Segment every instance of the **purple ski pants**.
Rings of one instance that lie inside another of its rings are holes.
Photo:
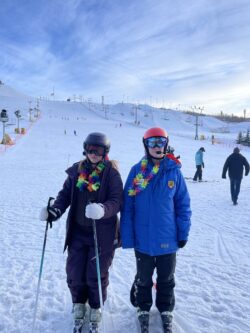
[[[94,243],[93,240],[93,231],[88,235],[78,233],[74,235],[71,243],[68,249],[68,254],[66,266],[67,281],[71,294],[73,303],[84,303],[89,302],[90,307],[96,309],[100,307],[97,273],[96,264]],[[107,287],[109,283],[109,273],[108,271],[114,255],[114,251],[103,253],[99,250],[99,258],[100,262],[101,278],[103,301],[105,301],[107,297]]]

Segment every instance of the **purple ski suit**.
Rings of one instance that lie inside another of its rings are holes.
[[[94,193],[94,201],[93,198],[93,193],[85,189],[81,192],[76,186],[79,174],[82,169],[89,164],[86,160],[74,164],[73,166],[66,170],[68,176],[53,205],[54,208],[59,208],[62,214],[70,206],[67,219],[66,228],[66,236],[64,250],[68,249],[68,255],[66,267],[67,277],[67,281],[71,294],[73,303],[84,303],[88,301],[91,308],[100,308],[96,267],[93,231],[90,219],[86,219],[85,214],[85,208],[90,200],[103,204],[105,212],[104,216],[101,220],[96,220],[96,225],[100,264],[103,301],[106,301],[107,293],[108,279],[109,275],[108,271],[113,259],[115,246],[114,245],[117,236],[118,228],[118,221],[117,214],[121,209],[123,190],[123,186],[120,174],[111,161],[105,161],[105,168],[101,176],[101,184],[99,190]],[[79,215],[82,215],[83,223],[79,225]]]

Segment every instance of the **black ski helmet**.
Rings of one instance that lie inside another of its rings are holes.
[[[90,133],[85,140],[83,144],[84,151],[86,151],[86,146],[89,145],[97,145],[105,148],[105,154],[106,156],[109,152],[110,148],[110,141],[106,135],[102,133],[96,132],[92,133]]]

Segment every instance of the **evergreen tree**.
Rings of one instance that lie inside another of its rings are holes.
[[[242,134],[241,130],[238,135],[238,137],[236,141],[237,144],[241,144],[243,140]]]

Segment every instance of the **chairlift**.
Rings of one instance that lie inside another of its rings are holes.
[[[17,110],[14,112],[17,118],[21,118],[20,110]]]
[[[9,118],[6,110],[4,108],[1,112],[0,117],[0,121],[4,123],[7,122],[8,122]]]

